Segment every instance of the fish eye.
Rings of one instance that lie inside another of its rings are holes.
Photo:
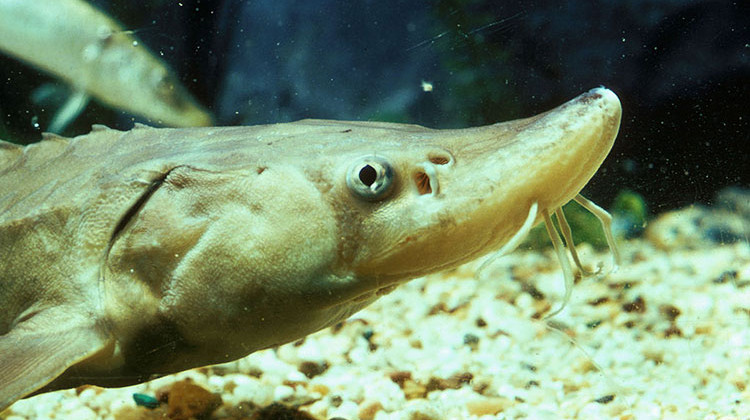
[[[359,159],[352,165],[347,173],[346,180],[347,185],[352,193],[358,197],[368,201],[377,201],[386,198],[391,191],[394,181],[394,174],[392,166],[383,158],[375,156],[368,156]]]

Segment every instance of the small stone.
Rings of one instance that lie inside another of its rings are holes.
[[[723,272],[722,272],[717,278],[713,280],[713,283],[718,284],[723,284],[729,282],[736,282],[736,281],[738,277],[738,272],[735,270],[728,270]]]
[[[306,361],[301,363],[298,369],[301,373],[305,375],[309,379],[310,379],[323,373],[329,368],[328,364],[324,362],[323,363],[319,363],[308,361]]]
[[[398,371],[391,373],[389,376],[391,380],[392,381],[397,384],[403,389],[404,388],[404,384],[407,380],[411,380],[412,378],[411,372],[405,371]]]
[[[645,301],[641,296],[637,296],[633,301],[623,304],[622,307],[625,312],[645,313],[646,310]]]
[[[611,395],[606,395],[596,399],[594,401],[600,404],[606,404],[614,400],[615,396],[610,394]]]
[[[80,407],[73,411],[68,414],[69,418],[84,420],[95,420],[99,417],[91,408],[85,407]]]
[[[496,415],[508,408],[513,404],[513,401],[502,397],[489,397],[487,398],[479,399],[467,402],[466,406],[468,413],[475,416]]]
[[[330,397],[330,402],[331,406],[335,407],[339,407],[343,403],[343,399],[341,396],[337,395],[334,395]]]
[[[669,321],[674,322],[681,312],[678,308],[672,305],[667,304],[659,305],[659,312],[669,320]]]
[[[281,419],[290,420],[317,420],[308,413],[291,407],[287,407],[278,403],[274,403],[257,411],[251,418],[253,420],[277,420]]]
[[[476,351],[478,348],[479,343],[480,339],[477,335],[470,333],[468,333],[464,335],[463,340],[465,345],[466,345],[473,350]]]
[[[607,296],[603,296],[596,299],[588,301],[587,303],[592,306],[597,306],[606,303],[610,301],[610,298]]]
[[[378,401],[373,401],[362,405],[364,406],[358,411],[358,416],[360,420],[373,420],[379,411],[381,411],[383,408],[382,404]]]
[[[679,327],[677,327],[673,322],[664,332],[664,337],[667,338],[674,336],[678,337],[682,337],[683,333]]]
[[[93,390],[97,396],[99,394],[102,392],[102,388],[96,386],[88,385],[83,385],[76,388],[75,389],[76,394],[80,396],[82,392],[89,390]]]
[[[214,394],[187,379],[173,383],[168,389],[163,388],[157,391],[157,398],[162,401],[167,400],[168,404],[168,408],[167,415],[172,419],[183,419],[207,417],[222,404],[221,398],[218,394]]]

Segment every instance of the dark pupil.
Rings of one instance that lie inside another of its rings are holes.
[[[359,172],[359,178],[361,182],[365,185],[369,187],[376,181],[377,177],[377,171],[370,165],[365,165]]]

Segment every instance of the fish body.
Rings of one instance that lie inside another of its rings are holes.
[[[23,147],[0,142],[0,339],[0,409],[29,394],[86,384],[122,386],[194,367],[230,361],[258,350],[292,341],[344,319],[406,280],[462,264],[507,245],[521,230],[574,198],[596,171],[613,144],[620,123],[620,103],[613,92],[599,87],[539,116],[483,127],[443,130],[391,123],[310,120],[261,126],[158,129],[142,126],[123,132],[95,126],[91,133],[71,139],[48,135],[42,142]]]
[[[118,23],[85,1],[79,0],[42,0],[30,2],[23,0],[0,0],[0,50],[60,78],[77,90],[85,92],[106,104],[147,118],[155,124],[181,127],[211,125],[211,116],[199,106],[174,75],[160,60]]]

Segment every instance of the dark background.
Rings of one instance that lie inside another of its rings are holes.
[[[654,213],[698,202],[711,203],[716,191],[728,185],[750,185],[750,93],[750,2],[663,0],[637,0],[589,2],[440,0],[366,1],[322,0],[302,2],[252,1],[152,1],[145,5],[127,1],[101,1],[94,2],[130,29],[154,51],[159,51],[201,103],[211,109],[220,125],[271,123],[307,118],[378,120],[415,123],[440,128],[488,124],[542,112],[600,84],[612,89],[620,96],[624,111],[620,135],[609,158],[583,193],[606,207],[617,193],[625,188],[641,193]],[[0,81],[13,74],[13,83],[0,84],[0,135],[24,143],[38,140],[55,107],[34,100],[35,89],[54,81],[36,70],[4,57],[0,58]],[[127,129],[131,121],[124,114],[91,104],[64,134],[71,135],[86,133],[94,122]],[[433,92],[423,92],[421,81],[432,82]]]

